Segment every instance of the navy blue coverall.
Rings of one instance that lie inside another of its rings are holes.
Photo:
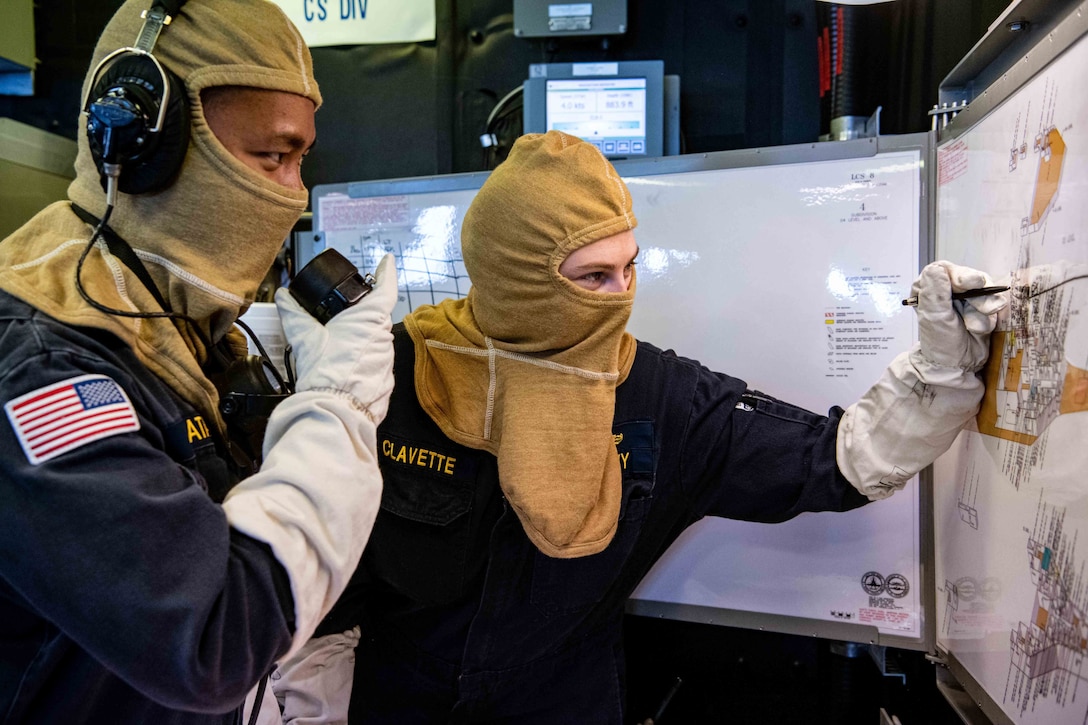
[[[501,495],[494,456],[450,442],[417,404],[413,386],[413,346],[402,326],[396,326],[396,384],[388,415],[379,429],[378,445],[384,484],[381,511],[353,583],[317,633],[326,634],[361,625],[350,719],[352,725],[436,723],[590,723],[600,725],[623,722],[624,679],[621,625],[626,599],[658,558],[686,527],[708,515],[760,522],[780,522],[807,511],[848,510],[868,502],[838,471],[835,454],[839,407],[823,417],[746,389],[745,383],[640,341],[629,378],[617,388],[613,433],[623,473],[619,529],[605,552],[580,558],[556,559],[542,555],[526,537],[517,517]]]
[[[242,698],[290,645],[295,612],[288,577],[267,545],[230,529],[219,503],[239,474],[221,441],[201,415],[148,370],[121,340],[104,331],[64,325],[0,290],[0,403],[7,403],[55,383],[81,378],[112,381],[128,396],[140,429],[96,440],[37,464],[31,462],[16,436],[11,414],[0,419],[0,723],[233,723],[239,719]]]

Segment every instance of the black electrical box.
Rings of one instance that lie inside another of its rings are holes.
[[[514,36],[520,37],[603,36],[625,34],[627,25],[627,0],[595,0],[591,2],[557,2],[553,0],[514,0],[513,12],[514,18]]]

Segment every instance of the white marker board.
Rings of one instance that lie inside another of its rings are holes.
[[[1009,310],[998,320],[984,377],[987,388],[978,418],[934,465],[937,645],[990,720],[1028,725],[1057,725],[1088,722],[1088,206],[1088,94],[1083,79],[1088,62],[1088,13],[1077,10],[980,97],[937,148],[937,255],[987,271],[998,283],[1016,283]]]
[[[743,379],[753,388],[817,412],[853,403],[880,375],[893,356],[910,348],[915,338],[914,312],[900,304],[917,274],[925,214],[923,210],[924,140],[915,137],[866,157],[810,161],[818,147],[760,151],[762,164],[628,178],[640,224],[636,232],[640,247],[638,296],[629,329],[634,335]],[[635,591],[628,611],[853,639],[889,641],[920,647],[924,639],[919,487],[915,481],[891,499],[847,513],[805,514],[782,524],[768,525],[707,518],[685,532]],[[752,164],[751,151],[736,160]]]
[[[688,156],[616,164],[632,192],[640,248],[638,293],[629,329],[635,336],[746,380],[752,388],[818,412],[852,403],[915,338],[914,313],[900,304],[918,271],[928,231],[923,195],[929,135],[917,135]],[[636,591],[628,609],[633,613],[926,648],[923,586],[921,575],[923,497],[916,481],[891,499],[848,513],[805,514],[785,524],[764,525],[707,518],[685,533]],[[314,189],[315,245],[336,247],[363,268],[371,270],[386,250],[397,254],[401,292],[396,318],[417,304],[465,294],[468,288],[459,248],[460,221],[486,173],[322,186]]]

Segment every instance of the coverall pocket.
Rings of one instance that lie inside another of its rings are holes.
[[[368,546],[364,551],[364,560],[371,571],[413,601],[429,605],[439,605],[458,599],[463,593],[471,524],[469,513],[473,500],[474,481],[438,480],[387,468],[383,470],[384,485],[381,505],[371,537],[371,542],[380,542],[380,546]]]

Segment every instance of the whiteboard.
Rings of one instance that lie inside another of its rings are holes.
[[[1088,722],[1088,304],[1088,92],[1083,81],[1088,62],[1088,18],[1073,18],[1040,44],[1051,57],[1028,66],[1029,55],[988,94],[1002,96],[987,113],[940,144],[937,151],[937,255],[988,271],[996,280],[1016,283],[1010,308],[997,325],[984,378],[988,387],[977,420],[934,465],[937,644],[993,720],[1034,725]]]
[[[638,291],[629,330],[637,336],[745,380],[753,388],[817,412],[853,403],[880,375],[895,355],[910,348],[915,338],[914,312],[901,304],[918,270],[922,232],[923,139],[914,138],[866,157],[811,161],[815,146],[780,149],[760,164],[628,178],[639,223]],[[630,612],[870,641],[885,635],[921,645],[924,635],[919,486],[914,482],[891,499],[847,513],[804,514],[788,522],[772,525],[708,518],[689,528],[661,559],[633,594]]]
[[[446,298],[459,299],[467,294],[469,283],[460,250],[460,231],[465,212],[488,174],[473,173],[431,177],[423,177],[314,186],[313,197],[314,254],[325,248],[337,249],[363,271],[373,271],[386,253],[394,253],[398,277],[398,299],[392,313],[394,321],[398,321],[420,304],[437,304]],[[303,264],[312,255],[299,255]]]
[[[638,290],[629,329],[635,336],[747,381],[752,388],[818,412],[852,403],[877,379],[893,356],[911,347],[915,337],[913,310],[902,306],[926,249],[928,215],[923,200],[929,136],[923,135],[715,153],[616,164],[632,194],[638,224]],[[891,499],[847,513],[807,514],[775,526],[708,518],[685,532],[633,594],[629,612],[926,649],[925,586],[922,580],[922,499],[917,481]],[[396,318],[420,303],[464,295],[468,288],[459,246],[460,220],[486,174],[328,185],[314,189],[314,225],[320,244],[337,248],[362,268],[371,269],[387,250],[397,255],[400,289]]]

